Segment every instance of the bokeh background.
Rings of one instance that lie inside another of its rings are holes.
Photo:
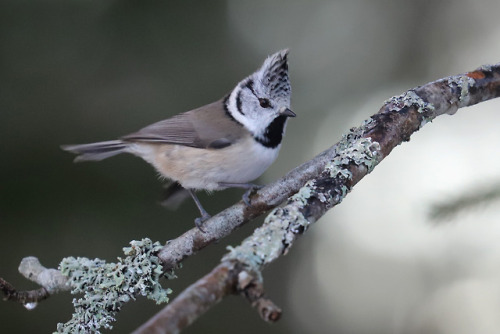
[[[497,0],[417,1],[295,1],[194,1],[0,0],[0,276],[22,289],[36,288],[16,272],[21,258],[34,254],[48,267],[56,267],[64,256],[83,256],[114,261],[130,240],[147,237],[164,242],[192,227],[197,208],[189,201],[172,213],[159,205],[162,187],[151,167],[132,156],[121,156],[98,163],[72,164],[72,156],[60,150],[59,145],[112,139],[169,116],[214,101],[228,92],[237,82],[255,70],[267,55],[286,47],[290,48],[290,68],[293,91],[292,106],[298,117],[290,121],[280,157],[259,182],[270,182],[335,143],[341,134],[376,112],[385,99],[428,81],[471,70],[483,64],[500,62],[500,4]],[[229,297],[187,329],[184,333],[500,333],[500,215],[496,201],[437,222],[428,219],[434,205],[466,195],[497,188],[500,183],[500,101],[491,101],[436,120],[399,147],[336,208],[310,230],[289,254],[263,272],[268,293],[284,310],[283,318],[275,325],[265,324],[240,297]],[[16,303],[0,302],[0,328],[3,333],[49,333],[71,316],[71,295],[60,293],[29,312]],[[236,245],[259,224],[258,220],[186,261],[178,279],[164,283],[177,293],[216,266],[227,245]],[[162,308],[142,298],[125,306],[114,325],[116,334],[130,332]],[[229,190],[200,198],[209,212],[216,213],[240,199],[241,191]]]

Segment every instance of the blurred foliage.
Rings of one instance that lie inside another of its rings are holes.
[[[462,212],[471,210],[484,208],[484,206],[489,205],[500,200],[500,184],[496,183],[489,186],[477,186],[454,196],[447,196],[439,202],[432,205],[429,214],[429,218],[436,223],[439,223],[445,221],[450,221]]]

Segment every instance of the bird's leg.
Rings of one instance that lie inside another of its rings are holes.
[[[198,229],[202,232],[205,233],[205,232],[202,228],[203,223],[210,218],[211,218],[210,214],[204,209],[196,195],[192,189],[187,189],[189,193],[193,199],[201,214],[201,217],[199,217],[195,219],[195,224]]]
[[[238,188],[247,189],[247,191],[243,194],[242,199],[244,203],[249,207],[251,203],[250,199],[250,195],[256,190],[260,189],[264,187],[263,185],[258,185],[250,183],[233,183],[219,182],[219,186],[223,187],[227,187]]]

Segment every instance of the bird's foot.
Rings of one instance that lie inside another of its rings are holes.
[[[258,190],[264,187],[263,185],[258,185],[252,184],[244,194],[243,193],[242,199],[246,206],[250,206],[251,204],[250,195],[257,190]]]
[[[201,217],[196,218],[194,222],[195,222],[195,226],[203,233],[206,233],[204,229],[202,227],[204,222],[212,217],[210,216],[212,215],[207,214],[209,213],[203,212]]]

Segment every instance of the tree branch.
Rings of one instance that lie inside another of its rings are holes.
[[[36,283],[42,287],[39,289],[27,291],[18,291],[8,282],[1,278],[0,279],[0,289],[4,295],[4,300],[16,301],[25,305],[29,309],[33,309],[36,303],[48,298],[52,294],[62,291],[67,291],[71,288],[66,284],[68,279],[58,270],[54,269],[46,268],[42,265],[36,257],[26,257],[21,262],[18,269],[21,274],[26,278]],[[26,305],[32,302],[32,305]]]
[[[174,268],[184,259],[215,241],[219,240],[244,223],[273,208],[262,226],[258,229],[239,246],[231,250],[214,270],[181,293],[175,300],[139,329],[135,333],[176,333],[188,325],[227,295],[237,293],[245,297],[259,312],[264,319],[275,322],[282,312],[264,294],[261,271],[264,267],[288,252],[297,237],[303,233],[328,210],[342,201],[347,193],[400,143],[408,140],[413,133],[436,117],[445,113],[453,114],[458,109],[500,96],[500,64],[492,66],[484,66],[477,70],[466,74],[442,79],[408,91],[387,101],[381,109],[358,128],[354,128],[338,143],[313,159],[294,169],[284,177],[260,190],[252,198],[252,206],[246,206],[241,202],[223,211],[205,223],[203,233],[196,229],[192,229],[154,252],[163,267],[158,273]],[[0,288],[9,299],[21,302],[39,301],[56,292],[69,289],[66,278],[59,270],[45,268],[34,258],[25,258],[19,267],[20,272],[43,287],[37,292],[18,292],[5,280],[0,281]],[[288,203],[283,208],[275,208],[288,197]]]
[[[374,122],[371,131],[364,136],[372,139],[381,145],[381,160],[396,146],[403,141],[409,140],[410,135],[432,119],[444,113],[453,114],[459,108],[473,105],[499,96],[498,74],[500,64],[490,66],[483,66],[475,71],[442,79],[408,91],[400,96],[391,99],[369,120]],[[228,235],[234,230],[245,223],[278,206],[290,196],[297,192],[306,182],[319,174],[328,162],[334,158],[338,149],[338,145],[334,145],[311,160],[295,168],[282,178],[259,190],[251,199],[252,206],[246,206],[242,201],[221,212],[205,222],[203,228],[206,234],[194,228],[175,239],[168,241],[158,255],[164,266],[165,270],[173,269],[183,260],[212,243]],[[364,174],[354,177],[354,185]]]
[[[493,66],[484,66],[475,71],[461,75],[445,78],[408,91],[387,101],[381,109],[358,128],[352,129],[341,141],[312,160],[295,169],[282,179],[258,191],[255,204],[245,212],[241,203],[231,207],[207,222],[206,230],[210,232],[210,237],[205,239],[195,229],[168,243],[160,252],[160,258],[168,265],[172,265],[230,232],[230,229],[246,221],[248,216],[256,216],[259,211],[254,207],[268,209],[277,203],[265,205],[267,197],[275,201],[281,196],[276,191],[283,188],[287,196],[297,188],[297,180],[305,183],[298,193],[289,199],[285,207],[275,209],[266,219],[264,225],[258,229],[238,247],[231,250],[214,270],[182,292],[175,300],[133,333],[178,333],[225,296],[235,291],[240,284],[235,275],[249,272],[258,277],[265,266],[288,252],[297,237],[303,233],[331,208],[340,203],[347,193],[400,143],[408,141],[411,135],[436,117],[446,113],[454,114],[458,109],[500,96],[500,63]],[[231,223],[224,229],[219,227],[225,217]]]
[[[134,334],[171,333],[179,333],[184,328],[188,326],[192,323],[201,315],[213,306],[221,301],[226,295],[238,293],[247,299],[253,307],[257,309],[261,318],[269,322],[277,321],[281,315],[281,310],[271,301],[265,297],[260,273],[254,274],[248,271],[245,265],[238,261],[227,260],[223,262],[216,267],[208,274],[189,287],[180,294],[160,312],[149,320],[134,332]]]
[[[286,199],[298,191],[302,185],[319,173],[325,164],[333,158],[333,150],[329,149],[320,154],[313,159],[295,168],[282,178],[272,183],[257,191],[251,198],[251,204],[249,207],[241,201],[216,215],[204,222],[203,227],[204,233],[197,228],[192,228],[177,238],[167,242],[158,255],[161,260],[165,270],[173,269],[183,260],[209,245],[223,238],[239,227],[246,223],[283,203]]]
[[[0,289],[4,295],[4,300],[8,300],[18,302],[24,304],[29,310],[32,306],[26,306],[30,304],[35,304],[49,297],[50,295],[47,290],[43,287],[35,290],[19,291],[13,286],[2,278],[0,278]]]

